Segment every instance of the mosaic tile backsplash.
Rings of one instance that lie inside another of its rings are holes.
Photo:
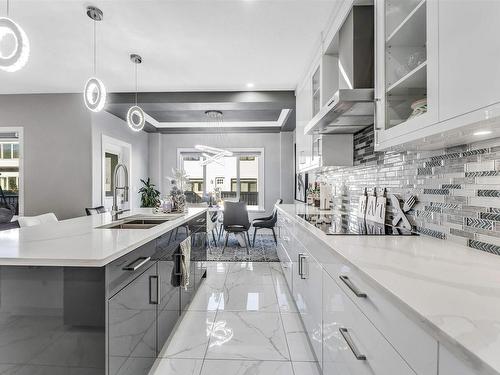
[[[500,255],[500,138],[492,140],[435,151],[374,152],[374,134],[373,129],[368,128],[354,136],[354,167],[333,168],[325,170],[315,177],[328,180],[334,187],[335,197],[332,204],[334,210],[352,212],[357,210],[359,197],[367,187],[369,194],[376,186],[380,193],[385,187],[388,193],[394,193],[403,198],[410,194],[417,195],[417,203],[408,214],[410,221],[418,233],[457,242],[476,249]],[[389,224],[392,219],[392,207],[388,205],[386,219]]]

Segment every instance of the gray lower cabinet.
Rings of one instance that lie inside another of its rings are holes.
[[[158,281],[157,262],[108,300],[108,311],[109,375],[137,375],[148,372],[157,355],[157,323]]]
[[[158,263],[159,287],[158,320],[157,347],[157,351],[160,352],[164,344],[168,339],[179,317],[180,307],[180,303],[179,288],[172,286],[171,278],[174,268],[174,262],[160,261]]]

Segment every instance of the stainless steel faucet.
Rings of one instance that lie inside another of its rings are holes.
[[[113,203],[111,212],[113,220],[114,221],[118,220],[118,215],[124,212],[129,211],[129,209],[125,209],[119,210],[118,207],[117,197],[118,190],[124,190],[124,197],[123,202],[129,202],[128,170],[127,167],[123,164],[120,163],[115,166],[113,176],[113,184],[114,188],[113,199]],[[124,186],[117,186],[118,182],[118,173],[120,169],[123,169],[124,175]]]

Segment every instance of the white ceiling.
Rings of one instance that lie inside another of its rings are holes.
[[[342,0],[112,0],[91,2],[75,0],[56,1],[44,0],[10,0],[10,16],[24,28],[30,39],[31,53],[27,66],[14,74],[0,71],[0,93],[81,92],[86,78],[92,74],[92,22],[85,14],[86,5],[100,6],[104,13],[104,20],[97,24],[98,35],[98,74],[111,92],[134,91],[134,68],[128,57],[131,52],[142,54],[144,62],[139,67],[139,91],[245,90],[248,82],[255,83],[255,90],[287,90],[294,89],[309,63],[319,40],[321,30],[325,28],[333,11]],[[5,0],[0,0],[0,15],[5,15]]]

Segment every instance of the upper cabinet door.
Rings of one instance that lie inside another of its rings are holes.
[[[376,95],[376,148],[381,149],[403,143],[410,138],[409,134],[436,123],[438,118],[438,0],[375,0],[376,79],[375,83]]]
[[[439,92],[440,112],[439,116],[441,121],[500,102],[500,43],[497,38],[500,33],[499,15],[500,11],[500,1],[488,0],[439,0]]]

